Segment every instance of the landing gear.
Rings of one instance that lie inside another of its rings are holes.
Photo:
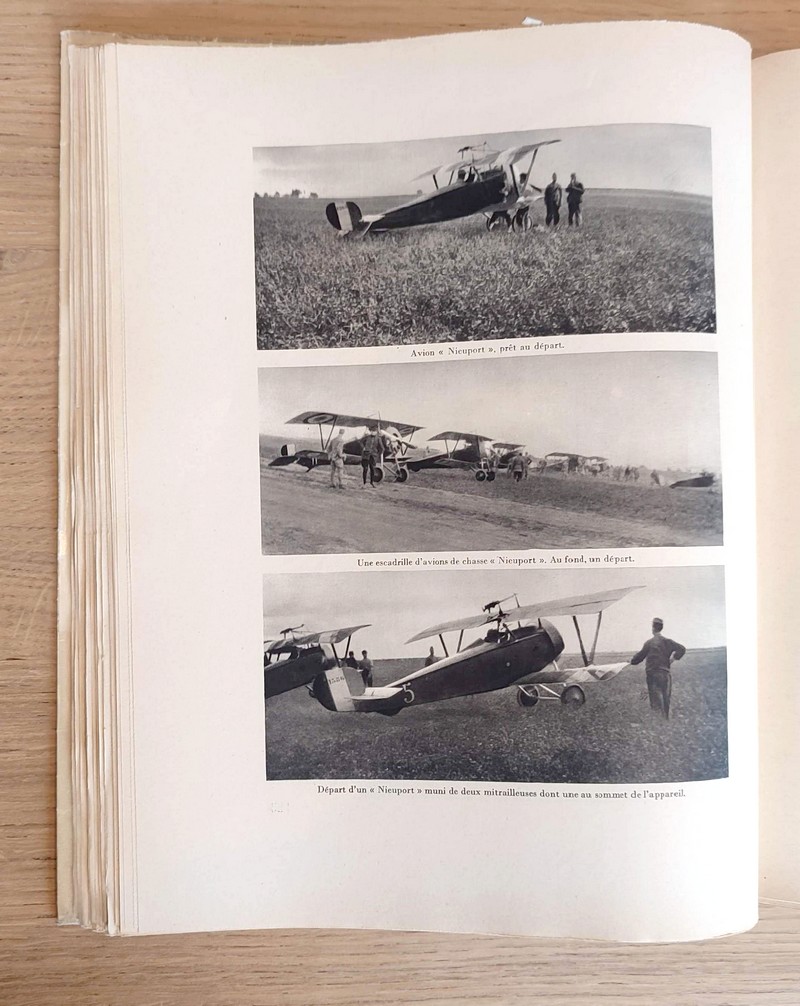
[[[515,232],[526,232],[532,229],[533,224],[527,207],[518,210],[515,214],[512,221],[512,227]]]
[[[405,467],[400,467],[397,471],[395,477],[395,482],[405,483],[408,479],[408,471]]]
[[[486,480],[490,482],[494,481],[496,477],[496,473],[494,471],[490,471],[486,473]]]
[[[486,218],[486,225],[487,231],[491,232],[497,230],[508,231],[512,225],[511,216],[505,211],[496,211]]]
[[[384,470],[380,467],[376,467],[373,473],[373,483],[378,484],[383,480],[384,476]]]
[[[483,469],[478,469],[475,473],[475,477],[478,482],[484,482],[487,478],[487,474]]]
[[[572,708],[579,708],[583,706],[586,700],[585,694],[582,688],[577,685],[570,685],[563,689],[561,696],[561,702],[565,707]]]
[[[516,698],[519,705],[524,708],[534,708],[539,702],[541,697],[537,686],[518,686]]]

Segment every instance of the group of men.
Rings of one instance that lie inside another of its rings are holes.
[[[580,227],[582,219],[582,202],[585,191],[583,184],[577,178],[573,172],[570,177],[570,181],[566,188],[566,194],[568,213],[568,225]],[[545,187],[544,198],[547,226],[557,227],[560,221],[560,211],[563,195],[563,189],[557,179],[557,174],[553,173],[551,182]]]
[[[373,663],[369,657],[367,650],[362,650],[362,657],[360,661],[355,657],[354,651],[349,651],[345,660],[345,666],[359,671],[365,689],[373,687]]]

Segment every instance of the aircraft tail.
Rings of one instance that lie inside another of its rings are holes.
[[[329,223],[343,236],[353,232],[360,232],[366,229],[367,225],[364,221],[359,207],[355,202],[347,201],[345,202],[332,202],[327,204],[325,212]]]
[[[331,662],[332,666],[315,678],[311,687],[311,694],[327,709],[331,711],[354,711],[354,705],[351,692],[343,668],[338,661],[332,647],[327,644],[321,644],[326,662]]]

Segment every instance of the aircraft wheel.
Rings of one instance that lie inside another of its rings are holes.
[[[521,210],[516,213],[513,219],[512,224],[513,230],[517,232],[526,232],[532,229],[533,224],[528,210]]]
[[[561,695],[561,703],[565,706],[571,708],[580,708],[586,701],[585,693],[581,687],[577,685],[571,685],[564,689]]]
[[[517,689],[517,703],[524,708],[533,708],[539,703],[540,697],[538,689],[534,686],[531,690],[520,688]]]
[[[486,474],[486,479],[490,482],[494,481],[496,477],[496,473],[493,471],[491,471]]]
[[[384,471],[380,468],[376,468],[373,475],[373,479],[376,484],[378,484],[383,481],[384,475]]]
[[[475,477],[478,482],[482,482],[486,480],[487,476],[486,472],[482,470],[477,470],[475,473]]]
[[[492,216],[487,218],[486,223],[487,230],[490,232],[497,230],[502,230],[507,231],[511,225],[511,220],[508,214],[504,212],[499,213],[493,213]]]
[[[402,483],[408,481],[408,473],[407,469],[403,468],[399,468],[395,477],[395,481]]]

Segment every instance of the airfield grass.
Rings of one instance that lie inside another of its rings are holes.
[[[429,470],[411,475],[403,486],[392,486],[407,495],[411,501],[416,487],[444,490],[460,495],[469,494],[500,501],[511,501],[532,506],[553,507],[564,511],[638,521],[700,536],[709,543],[721,543],[723,528],[723,504],[720,489],[671,489],[653,485],[646,476],[635,482],[617,482],[608,478],[579,475],[564,476],[558,473],[532,474],[517,484],[502,470],[494,482],[477,482],[471,473],[459,470]],[[277,456],[282,441],[278,438],[262,436],[260,440],[261,471],[268,468],[269,462]],[[301,477],[328,481],[327,468]],[[690,473],[674,472],[670,476],[676,480]],[[348,467],[346,478],[357,469]]]
[[[538,202],[532,212],[540,225],[526,233],[486,232],[482,215],[420,229],[342,240],[324,218],[325,199],[254,198],[257,341],[260,349],[360,346],[507,338],[555,334],[650,331],[714,332],[716,328],[711,201],[700,197],[623,191],[587,193],[583,225],[579,230],[562,224],[555,233],[541,226],[543,210]],[[394,200],[361,200],[363,213],[389,207]]]
[[[650,710],[643,667],[629,668],[610,681],[586,686],[586,704],[578,710],[565,708],[558,702],[541,702],[533,710],[519,707],[514,688],[404,709],[396,717],[354,713],[332,713],[320,706],[303,688],[270,699],[266,704],[267,776],[271,779],[408,779],[468,781],[622,784],[695,781],[728,776],[725,648],[690,651],[673,666],[672,718],[666,722]],[[385,684],[420,666],[421,660],[376,660],[374,685]],[[362,690],[357,672],[347,672],[353,693]],[[597,662],[629,659],[628,654],[603,654]],[[566,666],[579,664],[576,657],[564,658],[560,663]]]

